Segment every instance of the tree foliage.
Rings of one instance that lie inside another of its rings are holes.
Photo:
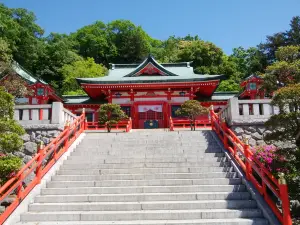
[[[300,46],[287,46],[283,47],[279,47],[275,54],[278,60],[266,68],[266,71],[264,77],[264,84],[263,88],[267,90],[267,92],[272,92],[276,90],[281,87],[291,84],[295,84],[300,82]]]
[[[113,104],[110,103],[101,105],[99,111],[99,124],[105,124],[107,128],[107,131],[110,132],[111,130],[111,126],[118,123],[119,121],[127,118],[126,114],[124,112],[118,104]]]
[[[300,83],[296,84],[281,88],[277,91],[272,101],[272,105],[279,107],[279,114],[271,116],[271,118],[265,124],[268,129],[272,130],[272,133],[266,135],[265,140],[268,141],[275,142],[279,140],[283,142],[290,143],[290,147],[286,149],[282,149],[280,152],[286,159],[283,164],[282,167],[288,170],[287,178],[289,185],[289,191],[292,199],[296,199],[300,200],[299,188],[300,186],[300,119]]]
[[[76,92],[81,89],[76,81],[76,78],[95,77],[99,77],[104,76],[107,71],[107,70],[103,65],[97,64],[95,63],[93,58],[87,58],[86,60],[82,60],[76,61],[70,64],[66,64],[62,67],[61,72],[63,76],[63,89],[62,89],[64,94],[68,94]]]
[[[4,91],[3,88],[0,88],[0,152],[4,153],[13,152],[18,150],[22,148],[23,143],[22,138],[21,140],[20,135],[23,135],[25,132],[23,128],[13,119],[14,111],[14,97],[10,94]]]
[[[201,115],[208,114],[209,111],[208,108],[201,106],[199,102],[195,100],[187,100],[189,101],[185,101],[178,110],[175,111],[176,115],[179,115],[188,117],[190,121],[191,130],[195,130],[196,128],[196,124],[195,122],[197,117]]]

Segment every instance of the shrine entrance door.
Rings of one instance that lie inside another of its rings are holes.
[[[164,120],[163,109],[163,105],[139,105],[138,108],[138,124],[139,128],[145,129],[149,129],[162,128],[164,127],[163,118]]]

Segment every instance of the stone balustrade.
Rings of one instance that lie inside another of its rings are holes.
[[[63,125],[68,121],[72,122],[77,116],[68,110],[64,108],[62,103],[58,102],[55,102],[51,104],[37,105],[17,105],[15,106],[14,115],[15,120],[19,121],[20,124],[25,126],[28,125],[39,125],[48,124]]]
[[[269,99],[242,100],[240,100],[237,98],[231,98],[229,101],[227,106],[219,112],[222,118],[226,118],[227,123],[231,126],[234,125],[245,125],[262,124],[268,120],[270,116],[278,113],[279,111],[278,107],[271,105],[271,100]]]

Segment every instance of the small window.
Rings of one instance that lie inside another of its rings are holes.
[[[249,83],[249,90],[256,90],[256,83]]]
[[[37,96],[43,96],[44,94],[44,88],[37,88]]]

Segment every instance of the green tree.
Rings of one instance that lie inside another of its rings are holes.
[[[208,108],[201,106],[199,102],[195,100],[187,100],[189,101],[185,101],[178,110],[175,111],[176,115],[180,115],[189,117],[191,129],[195,131],[196,127],[196,119],[198,116],[208,114],[209,111]]]
[[[9,45],[4,39],[0,38],[0,74],[4,72],[9,66],[11,62],[12,58],[11,51],[9,47]]]
[[[14,97],[10,94],[4,91],[2,87],[0,87],[0,183],[2,184],[7,181],[12,173],[20,169],[22,162],[20,158],[13,156],[5,155],[21,149],[23,145],[23,140],[19,137],[25,133],[24,129],[13,119],[14,109]]]
[[[264,83],[263,88],[267,90],[268,93],[272,92],[276,90],[280,87],[285,86],[291,84],[300,83],[300,59],[299,54],[300,50],[300,46],[287,46],[285,47],[279,47],[275,54],[276,54],[277,60],[276,62],[266,68],[266,71],[264,77]]]
[[[63,75],[61,72],[61,68],[66,64],[70,64],[75,61],[83,59],[78,55],[75,52],[72,48],[74,43],[70,39],[67,35],[64,35],[55,33],[51,33],[48,37],[45,38],[45,45],[42,47],[44,48],[39,58],[40,62],[32,71],[33,73],[37,75],[44,80],[49,83],[59,91],[62,87]]]
[[[107,28],[108,40],[110,44],[110,48],[113,48],[117,54],[111,58],[110,62],[125,63],[139,62],[142,60],[150,53],[151,46],[150,42],[150,38],[148,34],[139,26],[134,25],[133,23],[128,20],[116,20],[107,24]]]
[[[108,64],[112,58],[114,58],[117,54],[117,50],[114,44],[109,42],[107,27],[104,23],[100,21],[96,21],[95,23],[81,28],[71,35],[71,37],[75,42],[74,47],[77,51],[79,55],[83,56],[84,58],[89,57],[94,58],[95,62],[100,64],[101,63],[108,66]]]
[[[282,168],[288,169],[287,178],[289,188],[289,192],[292,199],[300,201],[300,195],[299,191],[300,185],[300,83],[296,84],[281,88],[277,91],[272,101],[272,105],[279,107],[279,114],[271,116],[271,118],[265,124],[268,129],[273,132],[265,136],[265,140],[271,142],[275,142],[279,140],[286,143],[290,143],[289,147],[279,151],[280,155],[283,155],[286,159],[283,163]],[[298,210],[298,214],[294,213],[299,216],[300,208],[296,210]]]
[[[64,78],[62,88],[64,94],[76,93],[78,94],[83,92],[76,81],[76,78],[97,77],[99,77],[104,76],[107,71],[106,67],[102,65],[98,64],[95,63],[93,58],[87,58],[86,60],[82,60],[76,61],[70,64],[66,64],[61,68],[61,72]]]
[[[36,19],[35,15],[31,12],[25,9],[19,8],[9,8],[0,3],[0,37],[8,43],[12,52],[13,58],[27,69],[31,69],[31,65],[37,63],[38,59],[39,51],[40,50],[39,46],[41,42],[41,38],[44,32],[42,28],[36,24]]]
[[[275,33],[274,35],[268,36],[266,42],[261,44],[258,46],[261,51],[265,54],[269,63],[270,63],[274,62],[276,58],[275,53],[278,49],[280,47],[282,47],[290,45],[300,45],[300,16],[295,16],[297,17],[293,17],[290,23],[290,29],[286,31],[282,32]]]
[[[127,118],[126,114],[123,112],[119,104],[113,104],[110,103],[101,105],[99,111],[99,124],[105,124],[108,132],[111,132],[111,126],[118,123],[120,121]]]
[[[241,76],[242,79],[247,77],[250,75],[259,73],[263,72],[267,65],[267,60],[265,56],[258,48],[252,47],[245,49],[242,47],[237,47],[239,48],[234,48],[233,51],[232,55],[230,55],[230,59],[235,62],[237,66],[237,70],[241,73],[242,77]]]

